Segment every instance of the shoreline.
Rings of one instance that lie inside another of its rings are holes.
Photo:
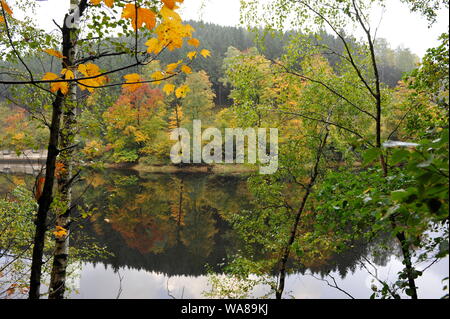
[[[214,174],[248,174],[257,171],[257,168],[253,168],[242,164],[233,164],[195,165],[178,166],[176,165],[147,165],[141,164],[121,163],[116,164],[105,164],[105,168],[114,169],[120,169],[133,170],[138,172],[147,173],[191,173]]]

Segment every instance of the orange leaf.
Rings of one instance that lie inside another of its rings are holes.
[[[41,177],[36,181],[35,192],[35,199],[38,201],[40,198],[42,194],[45,181],[45,177]]]
[[[90,3],[94,5],[98,5],[99,3],[103,1],[107,6],[111,8],[114,4],[114,0],[90,0]]]
[[[188,39],[188,44],[192,46],[197,47],[200,45],[200,41],[197,39],[193,38],[189,40]]]
[[[65,58],[65,56],[63,54],[56,50],[52,49],[45,49],[42,51],[50,55],[58,58],[61,59]]]
[[[175,0],[161,0],[169,9],[173,10],[175,6]]]
[[[9,6],[8,5],[5,0],[1,0],[1,5],[6,13],[11,16],[13,15],[13,13]]]
[[[145,23],[147,29],[151,30],[155,27],[156,23],[156,14],[152,10],[144,8],[138,8],[133,4],[126,4],[123,10],[122,14],[122,18],[127,19],[131,19],[131,23],[134,30],[140,29]]]

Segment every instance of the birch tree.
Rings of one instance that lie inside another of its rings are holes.
[[[76,149],[75,139],[76,131],[76,110],[82,96],[86,96],[95,90],[120,86],[132,91],[146,83],[159,84],[182,73],[191,65],[197,56],[207,56],[207,50],[202,50],[203,54],[197,54],[200,43],[193,35],[194,29],[189,25],[185,25],[177,12],[178,6],[184,0],[70,0],[70,10],[61,19],[61,25],[54,21],[59,31],[57,35],[51,35],[35,26],[31,27],[16,18],[14,11],[26,11],[27,7],[35,8],[34,0],[18,0],[14,7],[2,0],[0,21],[2,56],[12,67],[1,74],[0,83],[6,90],[19,86],[30,86],[46,92],[52,97],[51,118],[48,123],[49,131],[48,154],[45,167],[45,177],[40,179],[38,202],[31,271],[29,299],[38,299],[41,295],[40,290],[45,237],[49,226],[49,214],[57,194],[62,204],[56,210],[54,260],[49,294],[50,298],[63,298],[70,231],[70,213],[74,207],[71,197],[71,187],[77,175],[73,170],[73,155]],[[148,79],[139,74],[139,69],[155,60],[165,51],[171,51],[181,48],[185,42],[194,49],[185,58],[152,73]],[[57,74],[45,69],[40,72],[35,71],[27,64],[27,58],[44,53],[59,61],[61,66]],[[106,70],[95,64],[103,59],[120,56],[129,58],[124,65]],[[121,79],[116,77],[129,70],[137,70],[137,72],[125,74]],[[39,37],[50,38],[50,41],[39,41]],[[54,188],[54,183],[58,184],[56,194]],[[54,47],[58,42],[60,49]],[[34,38],[29,38],[32,31]]]

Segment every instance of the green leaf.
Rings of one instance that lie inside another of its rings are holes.
[[[368,164],[372,162],[379,157],[382,153],[381,149],[379,148],[374,148],[367,150],[363,155],[364,164]]]

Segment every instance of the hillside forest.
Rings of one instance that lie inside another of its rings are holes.
[[[87,263],[110,265],[118,275],[123,266],[168,274],[207,276],[209,284],[202,298],[288,298],[293,276],[309,274],[328,289],[336,291],[340,298],[355,298],[352,292],[342,287],[341,279],[357,269],[371,278],[364,298],[396,299],[429,297],[422,289],[427,273],[442,264],[447,266],[432,289],[432,295],[448,299],[448,180],[449,53],[448,30],[443,30],[437,45],[419,57],[406,47],[392,47],[388,40],[378,37],[372,21],[373,7],[386,5],[384,0],[300,1],[278,0],[241,2],[241,25],[232,27],[197,21],[184,21],[178,7],[189,7],[189,0],[66,0],[71,7],[55,24],[52,33],[41,28],[32,14],[40,2],[29,0],[1,0],[0,29],[0,149],[4,155],[15,156],[27,166],[38,163],[25,157],[26,152],[44,152],[39,165],[29,173],[10,171],[18,163],[0,159],[5,168],[0,174],[0,298],[71,298],[76,290],[71,283]],[[224,134],[228,128],[278,128],[278,170],[273,174],[258,174],[259,163],[223,163],[172,164],[170,155],[172,130],[184,128],[193,133],[194,120],[201,120],[203,129],[216,127]],[[398,0],[432,28],[439,10],[448,10],[448,0]],[[390,256],[399,262],[399,268],[387,277],[378,274]],[[349,266],[342,260],[350,257]]]

